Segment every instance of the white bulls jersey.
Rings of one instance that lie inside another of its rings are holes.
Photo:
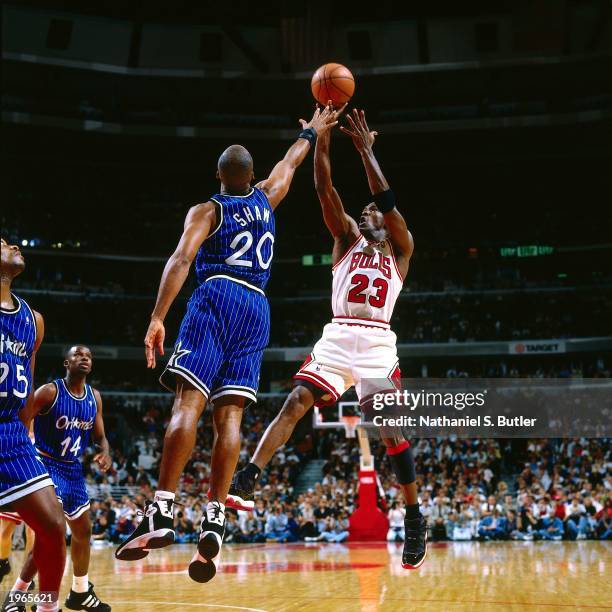
[[[403,285],[403,280],[399,272],[390,242],[386,241],[377,247],[369,247],[365,237],[361,236],[333,268],[332,303],[334,322],[341,322],[340,319],[365,319],[389,325],[395,304]]]
[[[305,381],[318,388],[322,393],[315,405],[320,406],[337,401],[349,387],[355,386],[359,400],[370,395],[373,389],[382,390],[398,388],[401,373],[399,369],[395,334],[390,328],[389,321],[403,284],[390,244],[386,242],[375,248],[369,247],[366,239],[361,236],[333,268],[333,284],[332,305],[334,317],[324,328],[322,336],[296,374],[295,379]]]

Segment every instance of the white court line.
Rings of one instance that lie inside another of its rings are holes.
[[[143,601],[140,600],[136,601],[113,601],[113,605],[116,604],[147,605],[154,604],[166,605],[176,605],[194,607],[201,607],[222,608],[236,610],[243,610],[251,612],[266,612],[266,610],[254,608],[237,606],[218,604],[192,603],[169,601]]]

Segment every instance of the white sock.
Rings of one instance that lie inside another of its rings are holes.
[[[28,589],[31,583],[31,581],[27,582],[22,580],[21,578],[17,578],[12,590],[15,591],[26,592]]]
[[[88,592],[89,588],[89,584],[88,573],[83,576],[73,576],[72,585],[72,590],[77,593],[84,593]]]
[[[174,502],[175,498],[175,493],[173,492],[159,490],[155,492],[154,501],[156,502],[162,500],[168,500]]]

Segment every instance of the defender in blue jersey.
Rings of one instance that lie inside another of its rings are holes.
[[[22,417],[27,422],[33,420],[35,445],[55,485],[56,494],[63,507],[64,514],[71,531],[71,556],[73,567],[72,589],[64,605],[70,610],[95,610],[99,612],[110,612],[110,606],[99,600],[88,577],[92,526],[88,510],[90,506],[81,460],[92,439],[100,449],[93,459],[104,473],[112,466],[108,441],[105,435],[101,394],[85,382],[92,368],[92,354],[88,347],[76,344],[67,351],[64,362],[66,377],[44,385],[36,390],[33,401],[24,409]],[[29,584],[37,571],[30,554],[21,572],[21,580]]]
[[[190,299],[171,358],[160,381],[176,393],[172,417],[166,432],[157,493],[153,503],[148,505],[143,519],[134,532],[116,551],[116,557],[125,560],[145,558],[150,549],[167,546],[174,541],[173,520],[173,501],[180,476],[193,450],[198,421],[207,402],[213,402],[213,420],[217,435],[213,446],[209,501],[202,524],[198,549],[188,570],[192,579],[204,583],[214,576],[225,524],[224,504],[240,451],[240,424],[244,407],[256,400],[262,354],[269,340],[269,307],[264,292],[270,273],[275,233],[273,212],[287,194],[296,169],[301,164],[317,137],[337,123],[337,113],[331,108],[317,109],[310,123],[301,120],[303,131],[267,179],[253,186],[253,160],[245,147],[234,145],[225,150],[218,160],[217,177],[221,182],[219,193],[190,209],[178,247],[166,265],[145,342],[148,367],[155,368],[155,352],[162,354],[165,334],[163,321],[171,305],[187,278],[192,261],[196,259],[197,288]]]
[[[26,302],[11,292],[12,282],[25,269],[25,261],[18,247],[1,239],[1,253],[0,280],[1,285],[0,302],[0,510],[11,510],[19,513],[20,517],[32,528],[35,534],[33,558],[40,573],[40,590],[58,592],[65,564],[65,526],[60,506],[53,490],[53,483],[41,459],[35,450],[28,436],[28,430],[21,419],[21,410],[33,399],[32,386],[36,353],[42,341],[44,330],[43,317],[37,312],[32,310]]]

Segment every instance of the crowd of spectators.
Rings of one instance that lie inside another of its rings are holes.
[[[513,293],[502,295],[463,294],[447,294],[418,297],[407,292],[402,294],[397,302],[391,324],[399,343],[466,342],[608,336],[612,325],[612,291],[603,289],[597,293],[574,292],[564,293]],[[68,334],[90,344],[140,346],[154,299],[122,300],[120,294],[109,293],[107,298],[25,295],[33,307],[39,309],[50,323],[46,339],[51,342],[66,342]],[[320,336],[323,328],[333,318],[328,290],[321,293],[324,297],[311,301],[272,299],[270,347],[312,346]],[[168,338],[174,337],[185,311],[185,301],[178,301],[169,314],[167,322]],[[92,320],[98,323],[94,326],[89,325]]]
[[[423,439],[413,444],[421,512],[427,519],[432,540],[540,540],[610,539],[612,535],[612,458],[608,439],[520,440],[507,441],[474,439]],[[358,503],[357,489],[359,458],[358,444],[334,430],[308,431],[277,452],[257,486],[254,512],[228,511],[226,541],[239,543],[313,541],[341,542],[349,538],[348,519]],[[107,475],[97,471],[95,465],[86,462],[86,472],[95,501],[92,506],[94,539],[109,542],[119,542],[133,530],[142,507],[154,494],[163,430],[168,418],[156,407],[138,412],[140,436],[126,454],[115,450],[113,467]],[[178,543],[196,541],[209,479],[212,438],[208,412],[204,415],[193,457],[187,466],[180,485],[180,503],[174,516]],[[389,541],[403,539],[403,502],[381,444],[372,440],[380,494],[379,504],[390,520]],[[256,412],[246,411],[243,430],[244,442],[239,461],[244,464],[252,454],[264,428],[279,409],[281,398],[263,401]],[[320,480],[301,492],[295,492],[296,479],[305,463],[312,458],[325,459]]]

